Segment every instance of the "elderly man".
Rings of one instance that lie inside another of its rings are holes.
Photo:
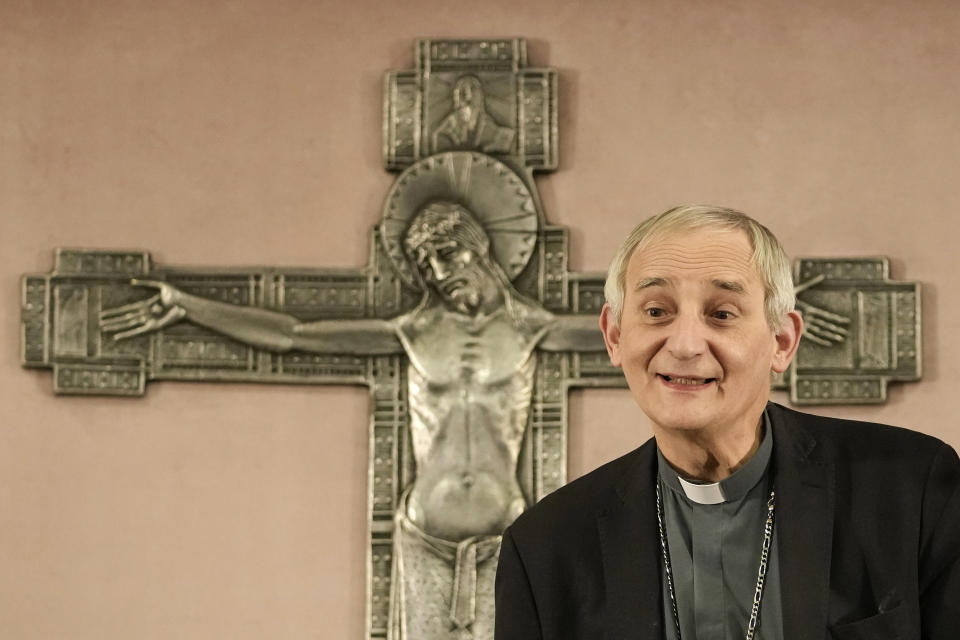
[[[635,400],[653,424],[654,439],[559,490],[519,517],[504,533],[496,585],[496,640],[620,639],[845,639],[920,638],[942,640],[960,638],[960,462],[954,450],[934,438],[898,428],[801,414],[768,402],[770,374],[786,370],[798,346],[804,322],[795,309],[788,259],[775,237],[764,227],[738,211],[687,205],[643,221],[627,238],[610,267],[600,323],[611,362],[623,370]]]

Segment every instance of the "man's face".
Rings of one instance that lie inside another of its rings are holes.
[[[449,306],[462,313],[471,314],[477,310],[481,302],[482,282],[487,276],[476,253],[450,238],[438,238],[420,246],[418,250],[417,265],[427,285],[432,287]]]
[[[606,307],[601,322],[612,364],[622,367],[635,400],[656,426],[666,430],[709,430],[718,433],[732,427],[754,428],[769,396],[770,370],[783,371],[790,362],[799,337],[799,315],[790,319],[778,335],[770,327],[765,316],[763,283],[751,262],[752,248],[744,232],[707,229],[668,233],[632,255],[626,273],[624,303],[619,328]]]

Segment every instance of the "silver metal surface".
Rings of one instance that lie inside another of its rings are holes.
[[[800,258],[794,262],[794,278],[798,295],[797,308],[803,313],[806,327],[798,352],[788,372],[775,383],[776,388],[789,389],[791,402],[798,405],[883,403],[887,400],[887,382],[920,380],[922,373],[921,287],[919,283],[889,280],[889,260],[884,257],[869,258]]]
[[[551,69],[528,68],[525,40],[515,39],[426,39],[418,41],[415,47],[416,70],[390,72],[385,79],[383,160],[389,169],[400,169],[434,153],[450,150],[473,150],[516,161],[520,167],[536,169],[555,169],[557,165],[557,125],[556,72]]]

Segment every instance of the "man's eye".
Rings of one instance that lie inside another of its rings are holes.
[[[734,316],[732,312],[725,310],[717,310],[712,314],[715,319],[722,320],[731,320]]]
[[[662,317],[666,314],[665,310],[658,308],[649,308],[644,311],[648,316],[652,318],[657,318]]]

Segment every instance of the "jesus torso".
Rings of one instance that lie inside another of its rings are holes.
[[[526,507],[516,476],[517,461],[530,408],[536,358],[534,348],[546,329],[546,320],[516,323],[503,306],[488,316],[473,317],[436,307],[415,312],[400,322],[398,331],[410,361],[408,372],[410,423],[417,476],[409,495],[407,516],[426,533],[448,540],[461,540],[474,535],[497,535]]]

